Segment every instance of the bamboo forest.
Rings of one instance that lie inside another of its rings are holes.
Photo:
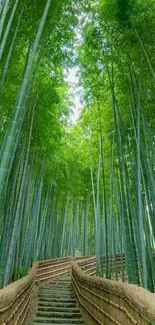
[[[96,256],[96,267],[97,277],[137,285],[155,293],[155,0],[0,0],[0,189],[0,285],[1,289],[27,275],[34,262],[73,256],[76,249],[81,250],[82,257]],[[120,264],[117,263],[117,256],[120,256]]]

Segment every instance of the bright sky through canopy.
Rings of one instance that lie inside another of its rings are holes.
[[[69,94],[71,99],[73,103],[73,107],[72,112],[70,116],[71,121],[74,125],[75,124],[77,120],[80,113],[80,110],[83,105],[82,106],[81,97],[82,89],[79,85],[79,83],[78,68],[76,67],[72,68],[71,68],[66,71],[65,76],[66,80],[69,84],[70,85],[70,89]]]

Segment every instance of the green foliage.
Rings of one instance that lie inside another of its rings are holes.
[[[106,257],[106,270],[102,271],[106,277],[111,278],[112,270],[112,257],[119,252],[124,253],[126,258],[126,269],[130,283],[140,284],[153,291],[154,283],[154,261],[151,254],[154,249],[155,227],[154,219],[155,207],[155,183],[154,166],[155,160],[154,137],[154,80],[155,70],[154,57],[155,7],[154,0],[120,0],[74,1],[68,0],[51,2],[42,33],[36,52],[30,63],[32,48],[46,3],[45,1],[20,0],[11,25],[1,61],[0,70],[0,110],[1,117],[0,144],[5,143],[4,137],[10,130],[9,123],[14,108],[22,97],[20,104],[22,112],[19,119],[20,133],[12,132],[11,147],[16,149],[9,152],[10,165],[6,177],[7,181],[3,191],[3,199],[0,203],[0,256],[1,287],[6,276],[8,283],[12,278],[16,279],[25,275],[35,260],[73,254],[75,248],[80,246],[84,254],[96,254],[99,274],[102,270],[100,255],[104,253]],[[80,70],[80,83],[84,90],[83,107],[76,125],[71,125],[69,118],[73,105],[69,95],[69,86],[64,77],[66,69],[76,64]],[[3,38],[13,7],[13,1],[6,14],[2,36]],[[21,88],[27,68],[26,87]],[[122,262],[121,271],[124,280],[124,267]],[[115,264],[116,279],[118,279],[118,271]],[[11,249],[11,259],[6,259]],[[2,149],[1,158],[7,153]],[[79,39],[79,30],[82,35]]]
[[[24,267],[26,266],[21,266],[19,270],[19,277],[21,278],[27,275],[29,271],[29,268]]]

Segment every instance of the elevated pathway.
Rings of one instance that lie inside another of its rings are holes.
[[[63,325],[68,324],[75,325],[79,324],[84,325],[82,315],[80,311],[77,307],[75,296],[72,288],[71,277],[67,275],[66,277],[57,279],[51,284],[40,285],[38,295],[38,307],[35,319],[34,320],[33,325],[39,325],[54,324]]]
[[[32,268],[27,276],[9,285],[5,288],[0,290],[0,325],[46,325],[51,324],[66,325],[75,325],[79,324],[92,325],[155,325],[155,293],[151,293],[147,290],[137,286],[100,278],[95,276],[96,257],[86,257],[79,260],[75,260],[71,257],[36,262],[34,263]],[[119,264],[120,256],[117,256]],[[77,307],[76,301],[80,309]]]

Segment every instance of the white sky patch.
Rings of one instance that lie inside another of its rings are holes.
[[[68,83],[70,86],[69,96],[73,103],[72,112],[70,115],[70,120],[71,124],[76,124],[78,118],[80,114],[81,109],[84,105],[84,91],[83,87],[80,86],[80,79],[79,75],[80,73],[80,69],[78,66],[74,66],[76,67],[66,69],[65,72],[65,79]],[[83,41],[82,34],[83,29],[85,25],[89,20],[89,16],[85,14],[81,13],[82,14],[77,17],[79,21],[75,31],[76,36],[76,40],[74,44],[75,56],[76,58],[77,52],[77,47],[81,45]]]
[[[79,68],[77,67],[72,67],[74,68],[67,69],[65,72],[65,78],[69,85],[70,85],[70,89],[69,94],[71,99],[73,103],[72,112],[70,116],[70,120],[72,124],[76,124],[78,118],[80,113],[80,111],[83,105],[82,102],[82,89],[79,85],[79,75],[78,77]]]

